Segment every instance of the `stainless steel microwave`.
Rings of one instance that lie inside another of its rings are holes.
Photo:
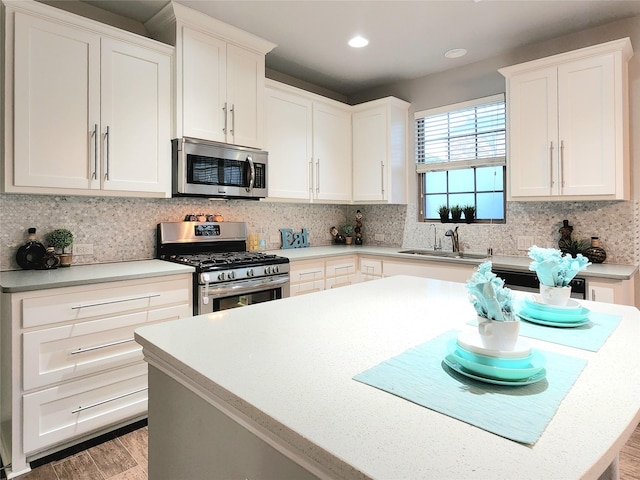
[[[213,198],[234,198],[257,199],[267,197],[267,175],[268,153],[262,150],[184,137],[172,140],[172,196],[201,196]]]

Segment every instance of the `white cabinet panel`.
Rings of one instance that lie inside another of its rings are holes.
[[[24,395],[23,399],[24,409],[24,451],[27,453],[86,434],[109,423],[114,423],[145,414],[147,410],[147,363],[141,362],[131,366],[97,375],[90,381],[75,381],[36,392]]]
[[[507,79],[509,197],[514,200],[601,200],[628,199],[630,194],[630,180],[628,142],[628,61],[633,52],[628,38],[505,68],[499,70]]]

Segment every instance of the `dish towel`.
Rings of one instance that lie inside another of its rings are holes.
[[[621,320],[621,316],[596,312],[589,312],[589,318],[590,322],[582,326],[576,327],[553,327],[532,323],[525,320],[521,320],[520,330],[519,335],[532,338],[590,351],[597,352],[604,344],[611,334],[617,327]],[[471,325],[478,325],[475,319],[468,322]]]
[[[586,360],[548,351],[540,351],[546,358],[546,378],[534,384],[519,386],[501,386],[474,380],[457,373],[443,363],[443,358],[448,354],[447,345],[450,339],[457,338],[459,331],[451,330],[427,342],[412,348],[361,373],[355,375],[353,379],[503,437],[526,444],[533,444],[538,440],[564,398],[586,365]]]

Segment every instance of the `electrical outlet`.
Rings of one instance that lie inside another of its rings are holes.
[[[520,251],[525,251],[529,249],[530,247],[534,245],[534,237],[532,236],[518,236],[517,239],[517,249]]]
[[[384,242],[385,240],[385,235],[383,234],[379,234],[379,233],[374,235],[374,240],[377,241]]]
[[[76,255],[93,255],[93,244],[73,244],[73,254]]]

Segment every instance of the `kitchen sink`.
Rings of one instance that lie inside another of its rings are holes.
[[[402,250],[397,253],[416,255],[437,257],[446,258],[474,259],[484,259],[488,258],[486,254],[475,253],[459,252],[445,252],[441,251],[429,250],[412,249],[410,250]]]

